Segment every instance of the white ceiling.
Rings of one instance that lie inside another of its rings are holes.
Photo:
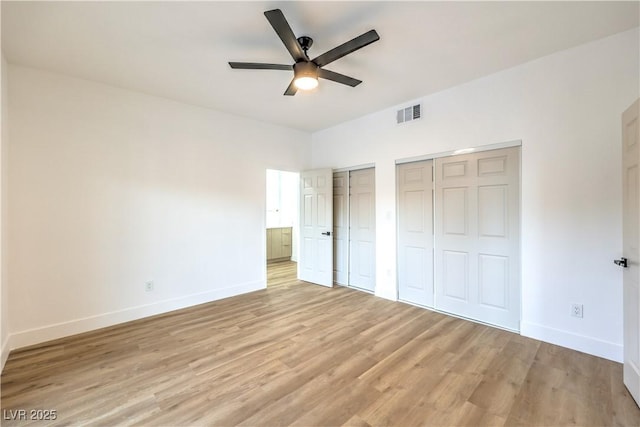
[[[565,49],[639,26],[639,2],[227,2],[2,2],[2,48],[7,62],[40,68],[307,131],[323,129],[360,116],[457,85]],[[372,28],[380,34],[379,41],[333,63],[325,68],[363,80],[355,89],[322,79],[316,92],[287,97],[282,95],[293,75],[289,71],[230,70],[227,61],[292,63],[290,56],[262,13],[273,8],[281,8],[296,35],[309,35],[315,40],[309,56],[314,57]]]

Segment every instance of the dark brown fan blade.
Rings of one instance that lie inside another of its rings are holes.
[[[292,96],[296,94],[297,90],[297,88],[294,83],[295,79],[296,78],[294,78],[286,90],[284,94],[284,95],[288,96]]]
[[[294,68],[290,65],[258,63],[234,62],[229,62],[230,67],[234,69],[256,69],[279,70],[291,70]]]
[[[357,86],[358,84],[362,83],[362,81],[345,75],[334,72],[324,69],[319,69],[318,77],[333,81],[353,87]]]
[[[276,9],[264,12],[264,14],[279,37],[295,61],[308,60],[288,23],[280,9]]]
[[[380,39],[379,36],[375,30],[371,30],[323,54],[312,60],[316,64],[321,67],[341,58],[346,55],[366,46]]]

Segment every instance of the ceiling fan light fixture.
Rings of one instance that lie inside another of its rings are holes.
[[[295,83],[294,83],[297,88],[301,90],[311,90],[317,87],[318,86],[318,82],[317,78],[311,77],[305,76],[307,77],[300,77],[296,78]]]
[[[299,62],[294,65],[294,84],[298,89],[303,90],[312,90],[318,86],[318,66],[311,62]]]

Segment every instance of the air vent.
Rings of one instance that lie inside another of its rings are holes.
[[[405,123],[406,122],[416,120],[421,118],[421,104],[418,104],[411,106],[398,110],[396,116],[397,124]]]

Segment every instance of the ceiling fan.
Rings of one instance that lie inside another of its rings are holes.
[[[309,90],[318,86],[318,77],[354,87],[363,81],[338,73],[324,69],[326,65],[374,42],[379,40],[379,36],[375,30],[371,30],[313,59],[309,59],[308,52],[313,43],[313,38],[306,36],[296,37],[280,9],[273,9],[263,13],[295,61],[293,65],[239,62],[228,62],[232,69],[257,69],[293,71],[295,76],[284,93],[284,95],[294,96],[298,89]]]

